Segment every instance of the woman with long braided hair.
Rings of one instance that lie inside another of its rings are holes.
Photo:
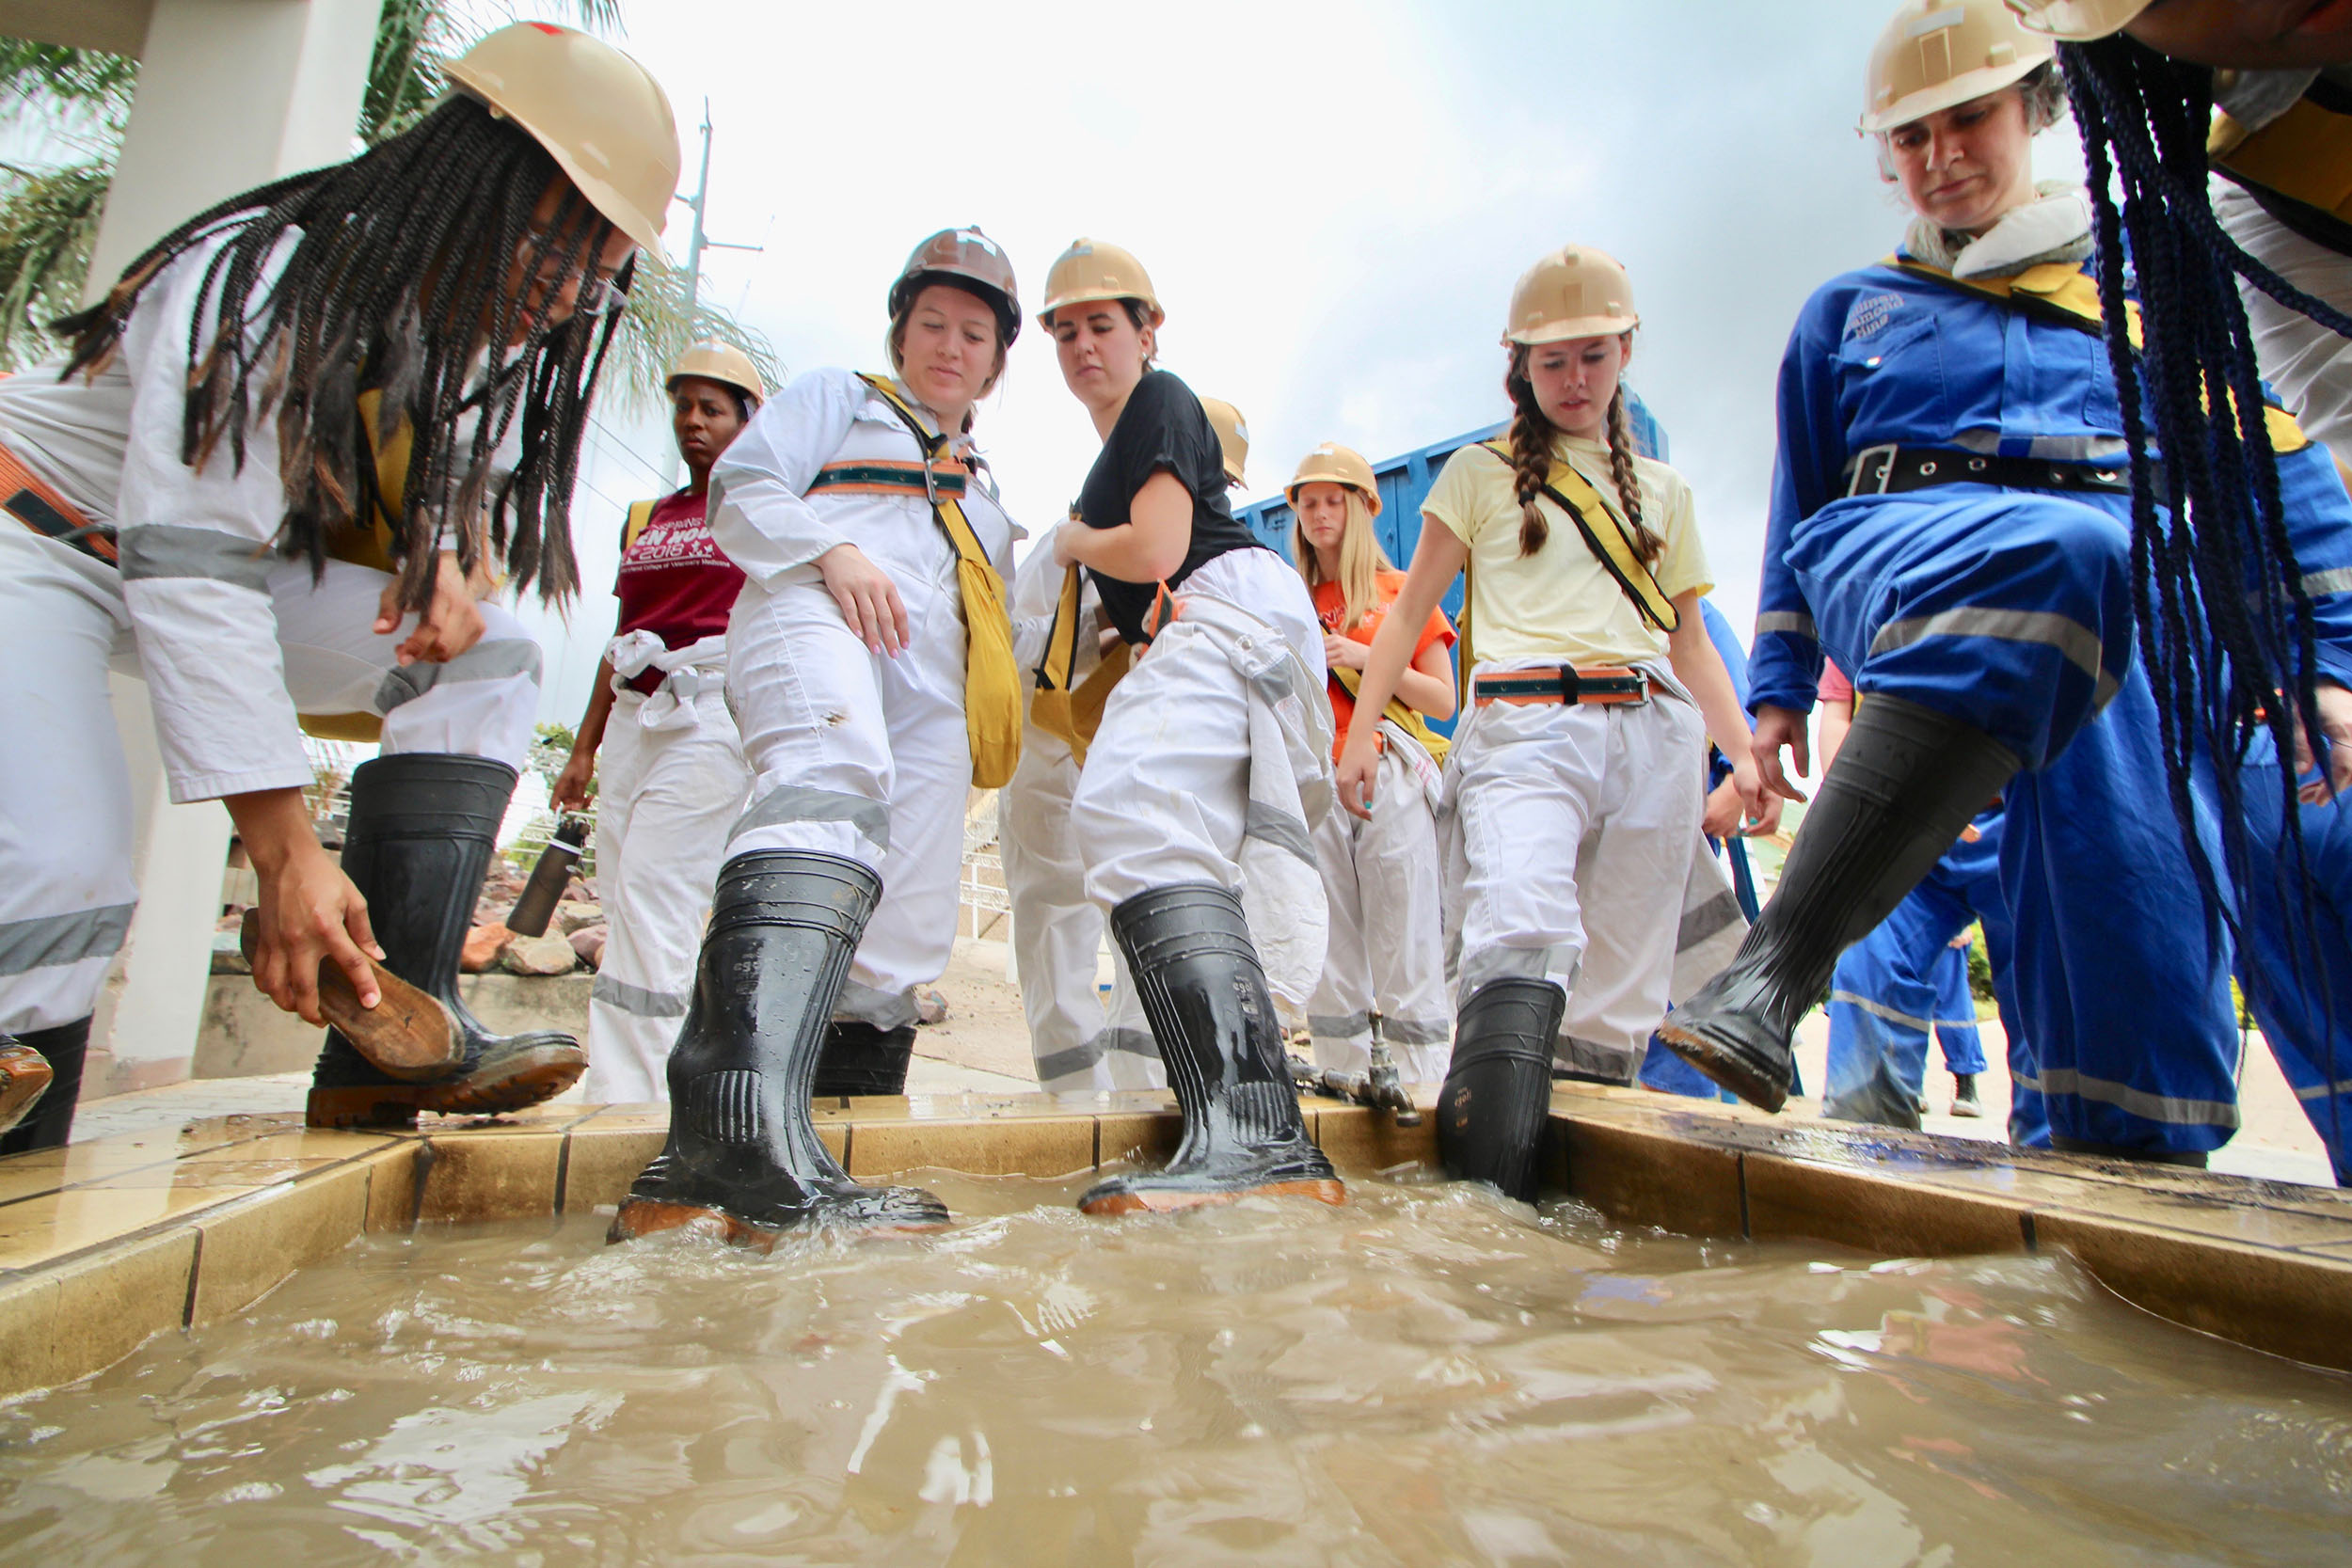
[[[1541,258],[1516,284],[1502,339],[1514,417],[1508,438],[1466,448],[1450,458],[1423,504],[1424,525],[1408,572],[1372,642],[1338,771],[1341,804],[1368,819],[1380,768],[1383,712],[1398,691],[1432,612],[1457,575],[1468,568],[1461,658],[1468,702],[1447,760],[1442,808],[1450,877],[1460,899],[1455,1039],[1438,1106],[1438,1147],[1449,1172],[1532,1199],[1553,1074],[1630,1085],[1669,997],[1687,885],[1701,841],[1708,738],[1724,753],[1750,817],[1765,805],[1743,713],[1698,605],[1711,584],[1690,487],[1673,467],[1635,452],[1622,376],[1639,320],[1626,269],[1600,250],[1572,245]],[[1704,867],[1731,895],[1716,861]]]
[[[585,1065],[576,1042],[555,1032],[496,1037],[468,1014],[454,989],[459,950],[535,716],[540,651],[514,616],[475,601],[468,580],[499,570],[557,600],[576,586],[567,512],[588,402],[639,247],[654,247],[680,163],[668,101],[641,66],[574,29],[526,23],[493,33],[450,67],[453,90],[416,128],[346,163],[290,177],[219,203],[156,242],[95,306],[58,324],[72,346],[63,370],[0,380],[0,463],[14,525],[0,530],[0,648],[27,675],[0,699],[0,731],[26,737],[0,800],[0,924],[19,962],[0,963],[0,1023],[75,1070],[99,984],[134,906],[129,784],[105,697],[108,661],[146,676],[171,797],[224,801],[261,878],[255,983],[283,1007],[324,1023],[322,961],[334,965],[360,1003],[326,1038],[309,1104],[313,1124],[372,1123],[531,1104],[569,1085]],[[340,870],[314,838],[302,791],[313,782],[296,717],[380,739],[384,754],[357,769]],[[446,1040],[392,1055],[373,957],[447,1012]],[[29,1135],[62,1143],[72,1105],[62,1083]]]

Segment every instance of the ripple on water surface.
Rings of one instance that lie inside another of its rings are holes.
[[[795,1242],[762,1259],[680,1236],[607,1249],[600,1217],[364,1241],[283,1287],[241,1320],[159,1341],[99,1378],[0,1410],[0,1557],[9,1561],[259,1565],[362,1561],[960,1563],[1615,1563],[2312,1562],[2342,1560],[2352,1513],[2352,1382],[2164,1325],[2113,1300],[2062,1258],[1881,1262],[1812,1245],[1723,1243],[1613,1228],[1573,1204],[1533,1211],[1456,1186],[1358,1181],[1348,1207],[1258,1202],[1169,1218],[1090,1221],[1069,1207],[1082,1182],[936,1178],[961,1223],[931,1239]]]

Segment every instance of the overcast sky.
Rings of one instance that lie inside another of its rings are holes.
[[[814,6],[795,0],[628,0],[625,46],[660,78],[677,109],[691,186],[704,97],[716,130],[708,233],[766,249],[707,253],[705,291],[769,338],[789,368],[881,368],[885,290],[913,245],[936,228],[977,222],[1009,250],[1033,309],[1053,257],[1081,233],[1124,245],[1144,262],[1168,310],[1162,361],[1200,391],[1238,404],[1251,426],[1248,496],[1277,491],[1305,450],[1327,438],[1381,459],[1504,418],[1499,336],[1512,281],[1540,254],[1571,241],[1601,246],[1628,264],[1643,320],[1631,372],[1692,485],[1722,606],[1743,629],[1753,617],[1773,437],[1772,379],[1789,325],[1813,288],[1893,248],[1904,222],[1855,132],[1865,58],[1890,0],[1509,0],[1475,6],[1371,0],[1347,8],[1274,0],[1083,9],[1025,4]],[[612,620],[621,504],[655,490],[666,427],[621,416],[611,402],[575,514],[587,592],[566,627],[548,616],[545,718],[576,722]],[[1061,383],[1047,335],[1029,324],[977,427],[1014,516],[1035,531],[1062,514],[1098,448],[1089,421]],[[2043,137],[2045,174],[2080,172],[2071,128]],[[678,206],[668,237],[681,257],[691,214]]]

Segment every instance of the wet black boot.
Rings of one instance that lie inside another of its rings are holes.
[[[521,1109],[562,1093],[583,1072],[587,1057],[575,1038],[559,1031],[533,1031],[511,1037],[493,1036],[469,1013],[458,991],[459,963],[501,824],[517,777],[515,769],[491,758],[443,753],[398,753],[363,763],[353,774],[342,868],[367,901],[370,922],[389,971],[442,1003],[464,1033],[465,1057],[453,1070],[422,1082],[401,1082],[373,1066],[340,1033],[330,1031],[314,1072],[308,1108],[309,1124],[321,1127],[406,1125],[421,1112],[481,1114]]]
[[[1823,994],[1838,956],[1883,921],[1946,852],[2022,765],[2016,754],[1979,729],[1901,698],[1875,693],[1858,705],[1852,725],[1805,816],[1775,892],[1729,967],[1662,1022],[1657,1033],[1668,1046],[1711,1079],[1764,1110],[1777,1111],[1786,1101],[1794,1068],[1793,1037],[1797,1022]]]
[[[68,1145],[84,1072],[91,1019],[87,1018],[42,1030],[19,1032],[0,1054],[0,1157]],[[30,1053],[30,1062],[15,1053]]]
[[[1308,1136],[1285,1059],[1280,1029],[1238,897],[1219,885],[1203,883],[1165,886],[1130,897],[1111,911],[1112,928],[1132,973],[1184,1118],[1183,1142],[1167,1166],[1157,1174],[1114,1177],[1095,1185],[1079,1200],[1082,1211],[1099,1214],[1173,1210],[1258,1194],[1299,1195],[1342,1203],[1345,1191],[1328,1160]]]
[[[1504,978],[1483,984],[1461,1007],[1450,1067],[1438,1101],[1438,1141],[1441,1159],[1451,1178],[1489,1182],[1508,1196],[1533,1202],[1538,1189],[1540,1148],[1550,1102],[1554,1041],[1567,999],[1559,985],[1534,978]]]
[[[832,1011],[882,886],[873,870],[847,858],[807,851],[770,850],[739,854],[721,871],[690,1011],[667,1065],[673,1117],[665,1147],[632,1185],[610,1231],[615,1242],[690,1225],[716,1227],[727,1240],[766,1246],[784,1231],[818,1225],[856,1228],[937,1228],[949,1223],[944,1204],[917,1188],[866,1188],[852,1181],[818,1138],[810,1109],[812,1086]]]
[[[812,1092],[818,1099],[850,1096],[903,1096],[915,1034],[914,1023],[884,1031],[862,1021],[843,1020],[831,1023],[817,1067]]]

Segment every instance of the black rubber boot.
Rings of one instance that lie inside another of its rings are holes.
[[[1841,952],[1883,922],[2022,765],[2015,753],[1979,729],[1902,698],[1874,693],[1857,706],[1853,722],[1804,817],[1775,892],[1730,966],[1660,1024],[1658,1033],[1668,1046],[1717,1083],[1768,1112],[1786,1101],[1794,1069],[1793,1037],[1796,1022],[1823,994]]]
[[[817,1067],[812,1094],[819,1099],[851,1096],[903,1096],[916,1029],[912,1023],[885,1031],[861,1021],[840,1020],[830,1024]]]
[[[1262,1193],[1307,1196],[1336,1204],[1344,1200],[1344,1187],[1305,1130],[1272,999],[1237,896],[1215,883],[1165,886],[1130,897],[1111,911],[1113,932],[1126,958],[1184,1117],[1183,1140],[1169,1164],[1157,1174],[1114,1177],[1095,1185],[1079,1200],[1082,1211],[1101,1214],[1175,1210]]]
[[[14,1038],[15,1045],[32,1052],[46,1065],[45,1092],[36,1087],[0,1125],[13,1127],[0,1137],[0,1156],[64,1147],[69,1143],[84,1070],[92,1019],[87,1018],[42,1030],[20,1032]],[[7,1090],[0,1088],[0,1101],[5,1101]]]
[[[949,1223],[940,1200],[917,1188],[866,1188],[852,1181],[818,1138],[810,1108],[812,1085],[832,1011],[882,886],[872,869],[847,858],[811,851],[750,851],[728,862],[720,874],[691,1008],[667,1065],[673,1116],[665,1147],[632,1185],[610,1231],[615,1242],[690,1225],[715,1226],[731,1241],[765,1246],[787,1230],[818,1225],[854,1228],[937,1228]]]
[[[330,1031],[314,1072],[308,1111],[309,1124],[322,1127],[406,1125],[421,1112],[477,1114],[516,1110],[537,1103],[567,1089],[584,1070],[587,1056],[572,1036],[553,1030],[493,1036],[469,1013],[458,991],[459,963],[501,824],[517,777],[515,769],[491,758],[443,753],[399,753],[366,762],[353,773],[342,869],[368,902],[370,923],[389,970],[443,1003],[465,1034],[465,1058],[453,1071],[422,1082],[401,1082],[373,1067],[338,1032]]]
[[[1983,1114],[1977,1085],[1977,1074],[1954,1074],[1954,1093],[1949,1114],[1956,1117],[1980,1117]]]
[[[1508,1196],[1533,1202],[1538,1189],[1540,1147],[1549,1110],[1554,1044],[1567,998],[1559,985],[1537,978],[1503,978],[1483,984],[1461,1006],[1449,1069],[1438,1101],[1438,1138],[1440,1156],[1449,1177],[1491,1183]]]

